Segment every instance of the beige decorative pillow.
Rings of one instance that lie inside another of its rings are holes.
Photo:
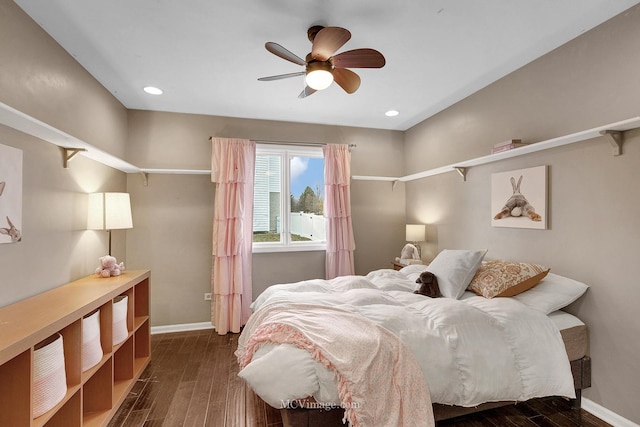
[[[502,260],[492,260],[481,265],[478,269],[469,286],[469,290],[471,290],[477,294],[486,298],[503,297],[510,297],[521,293],[533,287],[537,284],[546,276],[550,269],[540,265],[529,263],[504,261]]]

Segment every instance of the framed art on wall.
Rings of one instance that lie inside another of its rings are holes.
[[[22,150],[0,144],[0,244],[7,243],[15,243],[20,241],[22,236],[22,161],[23,157]]]
[[[491,225],[497,227],[547,229],[547,166],[536,167],[505,172],[492,174],[491,185],[492,185],[491,198],[492,219]]]

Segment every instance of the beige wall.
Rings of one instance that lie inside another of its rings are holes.
[[[131,198],[134,228],[127,232],[127,259],[129,268],[152,269],[151,317],[152,325],[175,325],[210,321],[209,301],[204,301],[203,294],[210,291],[211,248],[214,188],[209,176],[154,174],[149,176],[147,187],[141,176],[133,174],[128,176],[127,188]]]
[[[466,183],[456,172],[419,180],[406,184],[407,218],[428,222],[433,239],[429,247],[433,255],[443,248],[489,248],[488,257],[536,262],[548,265],[554,272],[583,281],[592,286],[585,296],[568,310],[583,319],[590,329],[590,350],[593,361],[593,385],[585,393],[586,397],[636,423],[640,423],[640,408],[637,404],[640,389],[637,356],[640,352],[640,324],[637,320],[637,307],[640,297],[638,256],[640,205],[635,187],[640,180],[640,130],[628,132],[622,156],[614,157],[609,143],[600,138],[469,169]],[[638,116],[640,112],[640,6],[635,8],[519,70],[406,132],[405,151],[406,172],[410,173],[488,154],[493,143],[513,138],[534,142]],[[549,165],[549,204],[550,226],[548,230],[493,228],[490,224],[490,174],[540,165]]]
[[[98,264],[98,257],[107,254],[107,232],[86,231],[86,193],[98,191],[125,191],[127,175],[80,156],[75,157],[69,169],[63,169],[61,152],[58,147],[0,124],[0,143],[20,149],[23,153],[23,187],[22,242],[0,245],[0,307],[93,273]],[[10,0],[0,0],[0,102],[116,154],[123,153],[126,132],[126,110],[62,49]],[[125,258],[125,231],[115,231],[113,237],[113,254],[120,258]]]
[[[12,244],[0,244],[0,307],[93,273],[98,265],[98,257],[107,254],[108,241],[106,232],[86,230],[87,193],[97,191],[124,191],[126,184],[126,175],[82,157],[75,158],[70,169],[62,168],[62,154],[57,147],[0,124],[0,144],[11,146],[23,151],[23,172],[22,241]],[[125,257],[125,231],[113,231],[113,255],[119,258]]]
[[[11,0],[0,0],[0,56],[1,60],[0,73],[0,101],[22,112],[114,155],[123,158],[125,154],[126,138],[126,109],[61,47]]]
[[[203,299],[203,293],[210,289],[212,223],[215,186],[208,175],[187,175],[151,174],[145,187],[140,176],[130,175],[128,181],[128,190],[131,194],[135,227],[127,234],[127,253],[130,268],[151,268],[153,272],[152,321],[153,326],[205,322],[210,320],[209,305]],[[385,175],[396,176],[402,174],[402,146],[403,136],[401,132],[330,126],[310,125],[183,114],[130,110],[128,118],[129,130],[127,150],[128,160],[139,167],[206,170],[211,169],[211,143],[207,140],[211,136],[286,141],[306,141],[353,144],[358,145],[352,151],[352,174],[357,175]],[[404,209],[404,185],[398,185],[394,191],[390,183],[354,181],[352,185],[352,205],[354,232],[356,238],[355,265],[357,273],[362,274],[374,269],[391,267],[390,261],[399,253],[403,243]],[[324,277],[324,252],[311,252],[261,253],[253,255],[253,287],[254,297],[272,284]]]

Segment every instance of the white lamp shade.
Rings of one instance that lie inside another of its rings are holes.
[[[133,227],[129,193],[89,193],[88,206],[87,229],[102,230],[128,229]]]
[[[425,240],[426,225],[422,224],[406,224],[406,241],[413,242],[421,242]]]

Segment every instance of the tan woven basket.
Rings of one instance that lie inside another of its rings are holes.
[[[67,390],[64,354],[63,339],[62,335],[58,333],[37,344],[34,348],[33,359],[33,414],[34,418],[42,415],[54,407],[65,397]]]
[[[128,336],[127,320],[128,302],[128,296],[122,295],[113,299],[113,344],[116,345],[124,341]]]
[[[82,349],[81,353],[82,361],[82,372],[86,371],[99,363],[103,356],[103,351],[100,339],[100,311],[97,310],[82,318]]]

